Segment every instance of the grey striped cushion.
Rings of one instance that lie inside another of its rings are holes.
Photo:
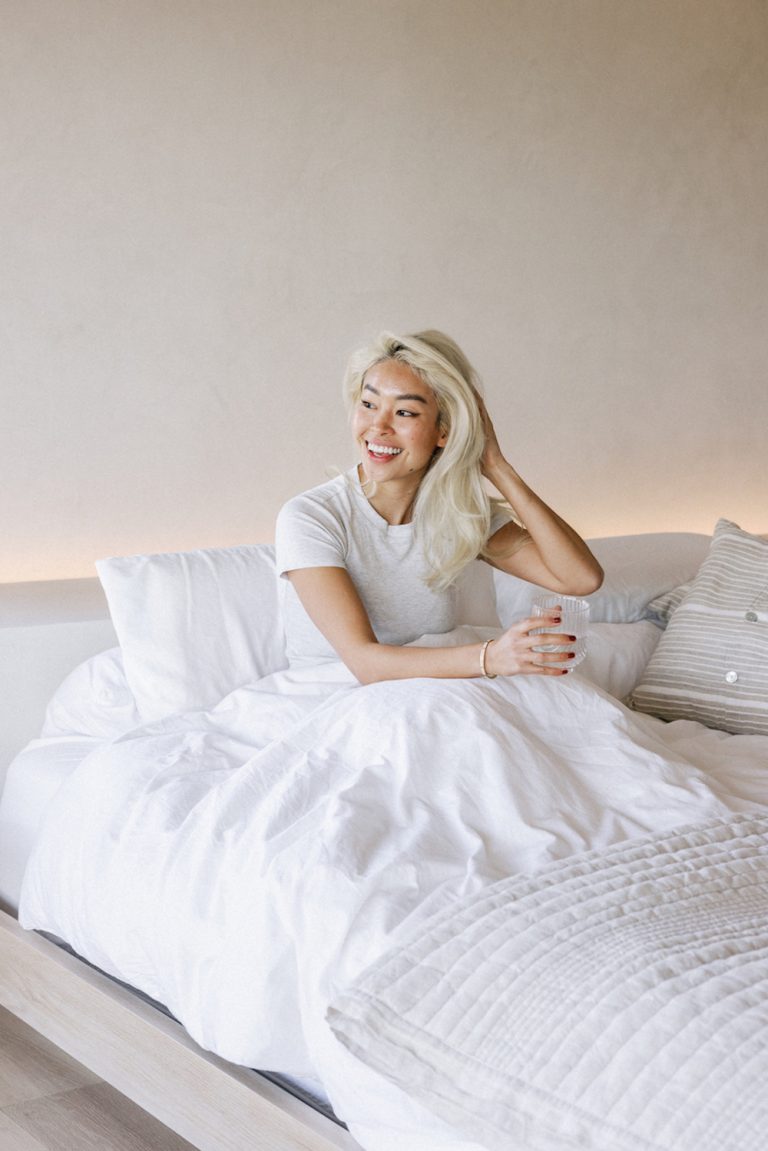
[[[683,599],[673,612],[668,625],[638,685],[626,701],[632,708],[667,719],[692,719],[722,730],[735,733],[768,734],[768,540],[744,531],[726,519],[718,521],[708,555]]]
[[[691,582],[680,585],[665,593],[654,598],[647,606],[644,618],[652,622],[662,629],[666,628],[672,614],[680,604],[690,589]]]

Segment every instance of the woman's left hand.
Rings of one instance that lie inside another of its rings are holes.
[[[495,430],[483,398],[477,391],[476,398],[483,426],[485,441],[484,448],[480,463],[481,471],[484,477],[492,480],[494,471],[498,468],[499,464],[505,461],[497,438]]]

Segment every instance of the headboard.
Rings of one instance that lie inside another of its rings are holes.
[[[91,655],[116,645],[117,641],[99,579],[95,578],[0,584],[0,790],[10,761],[24,745],[39,734],[48,701],[68,672]]]

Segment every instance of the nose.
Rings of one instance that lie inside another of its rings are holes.
[[[386,434],[392,431],[392,423],[390,413],[381,409],[375,413],[375,417],[372,423],[372,431],[379,433]]]

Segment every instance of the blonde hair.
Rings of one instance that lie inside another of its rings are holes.
[[[420,483],[413,508],[414,531],[421,541],[428,565],[427,584],[440,591],[450,586],[464,566],[484,553],[490,529],[492,502],[484,487],[480,466],[485,439],[477,398],[479,379],[464,353],[452,339],[440,331],[427,330],[402,337],[385,332],[351,356],[344,378],[344,397],[350,414],[360,399],[366,373],[376,364],[388,359],[396,360],[407,365],[431,388],[436,398],[440,431],[447,434],[445,446],[436,450],[431,465]]]

